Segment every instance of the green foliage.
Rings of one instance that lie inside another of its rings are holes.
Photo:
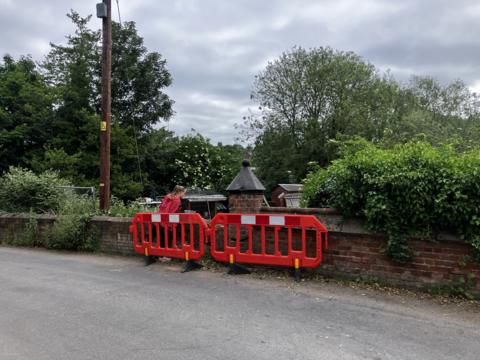
[[[110,207],[108,213],[109,216],[118,217],[127,217],[132,218],[136,213],[141,212],[148,212],[152,211],[151,208],[148,208],[143,205],[137,200],[129,202],[126,204],[121,200],[112,196]]]
[[[30,219],[25,229],[17,234],[11,234],[7,240],[9,244],[20,246],[44,246],[48,248],[76,250],[95,250],[94,236],[88,230],[89,219],[96,213],[96,206],[91,198],[79,195],[64,187],[68,183],[59,177],[57,173],[47,171],[43,173],[36,174],[29,170],[11,167],[8,172],[0,179],[0,210],[7,212],[30,212]],[[51,230],[41,234],[38,230],[36,213],[52,213],[58,215]]]
[[[3,199],[0,203],[0,210],[8,212],[30,212],[39,213],[51,211],[57,211],[60,207],[65,193],[61,186],[66,185],[65,181],[59,177],[57,173],[48,171],[37,175],[29,170],[11,167],[8,172],[0,180],[0,199]]]
[[[383,128],[403,114],[409,103],[407,97],[397,83],[388,76],[380,77],[374,66],[352,52],[344,52],[322,47],[308,50],[295,47],[267,65],[266,69],[256,76],[252,98],[260,104],[261,118],[249,118],[246,123],[259,133],[255,141],[254,158],[260,177],[266,181],[267,189],[288,177],[287,170],[291,171],[298,182],[305,174],[307,162],[314,161],[324,166],[334,158],[329,142],[340,134],[351,136],[360,135],[369,138],[380,138]]]
[[[389,237],[387,241],[382,248],[381,251],[383,254],[388,256],[398,263],[403,264],[407,263],[413,258],[415,254],[412,248],[409,246],[406,238],[399,234],[390,232]]]
[[[43,245],[43,238],[39,232],[38,228],[38,224],[37,215],[32,212],[30,212],[29,220],[26,225],[25,228],[19,231],[11,232],[7,235],[4,242],[8,245],[17,246],[34,247]]]
[[[193,188],[214,189],[220,191],[224,191],[239,169],[244,149],[239,146],[224,146],[220,144],[217,146],[212,145],[209,140],[197,133],[180,138],[176,150],[174,163],[176,167],[174,182],[180,184]]]
[[[83,17],[73,11],[68,16],[76,27],[74,34],[67,36],[67,42],[63,45],[52,44],[52,49],[40,67],[55,96],[53,102],[55,109],[52,123],[50,128],[52,135],[44,141],[45,153],[36,154],[30,161],[32,167],[39,172],[49,169],[58,171],[62,177],[69,179],[77,185],[90,186],[98,183],[100,102],[101,50],[99,46],[100,32],[91,30],[88,26],[91,16]],[[134,22],[126,22],[123,27],[113,22],[112,31],[112,121],[111,164],[112,194],[124,199],[133,199],[155,186],[150,184],[150,167],[146,166],[147,150],[144,146],[155,131],[153,127],[158,121],[169,118],[173,112],[172,107],[173,101],[164,93],[163,89],[171,84],[171,77],[166,67],[166,62],[158,52],[149,52],[143,43],[143,38],[138,35]]]
[[[430,294],[434,296],[445,296],[454,298],[458,298],[472,300],[475,298],[470,291],[475,287],[476,281],[476,277],[474,273],[467,273],[467,274],[453,278],[446,284],[433,285],[429,289]]]
[[[444,86],[429,77],[415,77],[407,84],[398,83],[387,73],[382,76],[374,66],[352,52],[344,52],[322,47],[308,50],[295,47],[268,64],[255,78],[252,98],[259,103],[259,116],[253,114],[245,119],[248,134],[253,134],[255,147],[253,154],[258,173],[270,190],[277,183],[287,181],[291,172],[295,181],[299,181],[306,175],[308,162],[314,162],[324,167],[339,156],[334,140],[352,138],[359,136],[386,147],[417,140],[423,140],[435,145],[447,142],[454,144],[457,149],[467,150],[477,145],[480,138],[480,98],[462,82],[457,80]]]
[[[27,166],[30,158],[41,155],[46,139],[51,136],[52,106],[52,91],[46,85],[33,60],[27,57],[23,57],[16,61],[7,54],[0,65],[0,174],[7,170],[9,166]]]
[[[96,245],[95,236],[89,231],[88,224],[96,210],[94,204],[90,198],[84,196],[80,196],[68,190],[65,197],[57,214],[57,218],[52,228],[48,233],[46,237],[45,244],[46,248],[58,249],[91,251],[96,250]]]
[[[408,236],[432,236],[441,231],[453,231],[461,235],[478,251],[480,231],[480,219],[478,215],[478,204],[480,200],[480,149],[461,154],[455,152],[451,146],[435,147],[425,142],[413,142],[385,149],[363,142],[355,142],[351,144],[357,151],[344,150],[343,158],[335,161],[328,167],[309,174],[305,182],[303,204],[309,206],[329,206],[341,209],[346,216],[360,216],[365,218],[369,227],[375,231],[383,232],[389,235],[389,240],[383,251],[399,262],[403,263],[409,260],[414,254],[408,246]]]

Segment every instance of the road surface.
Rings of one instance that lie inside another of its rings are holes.
[[[295,284],[289,279],[256,279],[249,276],[232,277],[219,272],[203,271],[181,274],[178,265],[162,263],[144,267],[141,258],[125,258],[0,247],[0,359],[70,360],[101,359],[223,359],[403,359],[451,359],[480,360],[480,316],[476,307],[465,307],[454,304],[443,305],[426,300],[370,292],[333,284],[319,284],[312,282]]]

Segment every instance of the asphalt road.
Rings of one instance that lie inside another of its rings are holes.
[[[177,265],[159,264],[144,267],[141,258],[129,258],[61,253],[0,247],[0,359],[71,360],[84,359],[249,359],[471,359],[480,360],[480,317],[475,308],[466,309],[455,304],[443,305],[427,300],[405,298],[346,288],[338,285],[308,282],[298,285],[289,280],[265,280],[242,276],[232,277],[219,272],[203,271],[181,274]]]

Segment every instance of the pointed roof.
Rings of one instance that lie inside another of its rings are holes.
[[[250,167],[250,162],[247,160],[242,160],[242,167],[240,171],[227,188],[227,191],[265,191],[265,188],[258,178],[255,175],[252,171]]]

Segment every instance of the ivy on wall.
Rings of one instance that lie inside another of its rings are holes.
[[[453,146],[435,147],[425,142],[412,142],[384,149],[363,141],[355,141],[345,148],[341,159],[334,161],[329,167],[311,172],[306,178],[303,199],[303,205],[314,207],[334,207],[340,209],[345,216],[359,216],[364,218],[371,230],[386,233],[389,237],[383,248],[383,252],[401,264],[410,261],[414,254],[408,243],[408,239],[413,236],[434,237],[439,231],[454,231],[474,247],[473,256],[480,261],[480,148],[457,154]]]

